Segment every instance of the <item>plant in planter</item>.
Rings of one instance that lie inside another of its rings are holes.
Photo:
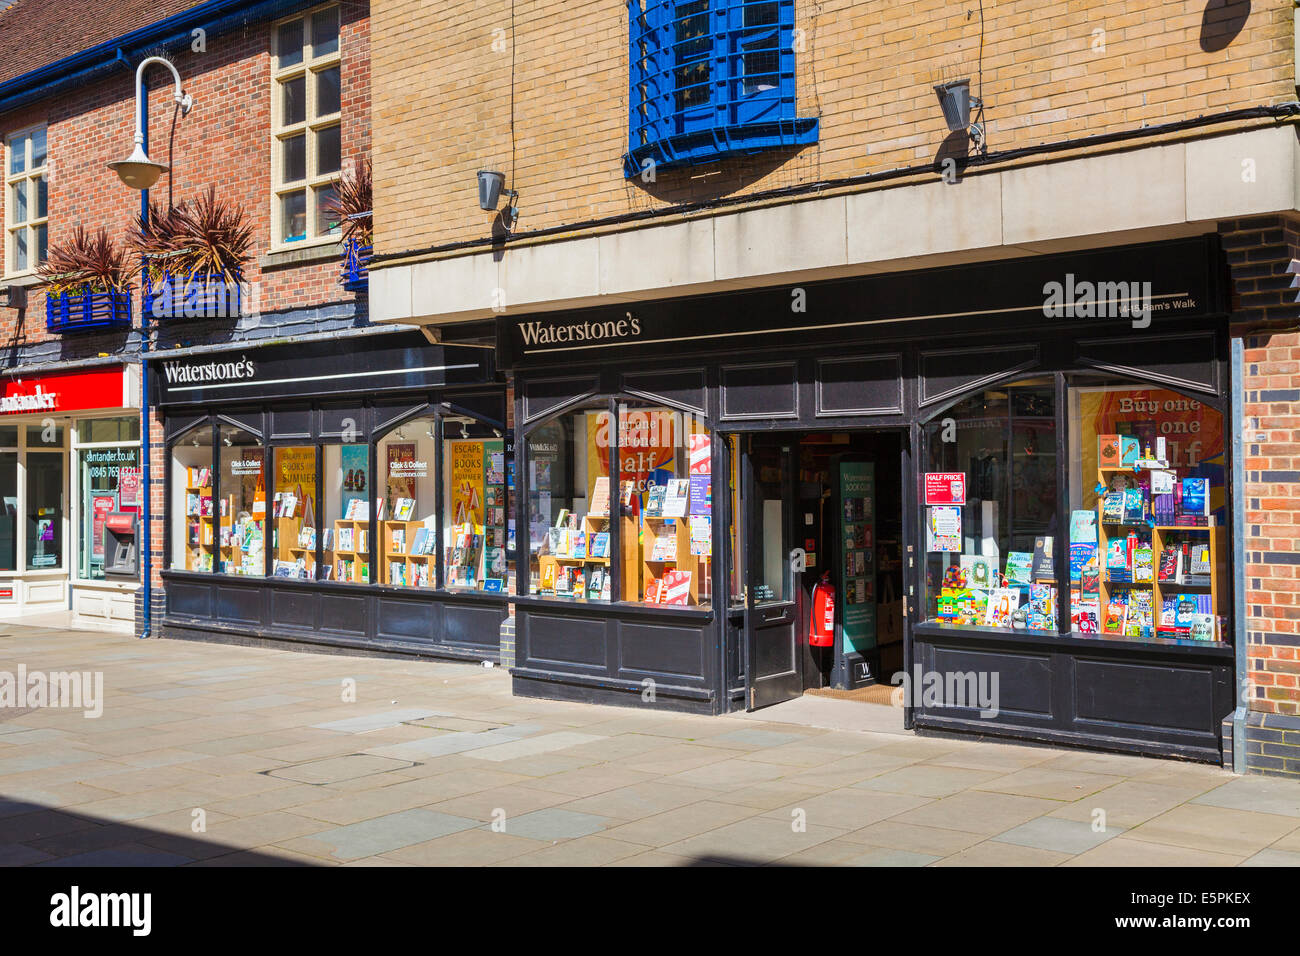
[[[343,174],[336,188],[336,195],[323,204],[324,211],[343,227],[344,263],[342,282],[345,288],[355,291],[368,287],[368,266],[373,246],[373,170],[370,158],[366,157],[352,164],[351,169]]]
[[[95,233],[78,224],[66,240],[50,244],[47,258],[37,271],[46,284],[47,329],[56,332],[115,327],[129,325],[131,317],[130,281],[132,271],[128,263],[127,252],[102,226]]]
[[[146,217],[137,217],[129,239],[144,260],[145,308],[157,317],[223,317],[239,315],[244,270],[250,260],[254,236],[253,229],[240,205],[217,199],[214,185],[198,198],[169,209],[153,206]]]

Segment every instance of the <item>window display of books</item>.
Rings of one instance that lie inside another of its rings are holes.
[[[609,601],[611,593],[611,519],[608,514],[609,506],[608,483],[602,476],[597,481],[592,503],[602,512],[579,516],[561,507],[554,527],[544,528],[533,543],[536,548],[533,590],[542,595],[563,597],[580,601]],[[634,519],[624,516],[622,528],[624,539],[624,577],[635,579],[637,572],[635,549],[635,529]],[[497,561],[504,566],[506,552],[502,550]]]
[[[1122,435],[1099,435],[1095,554],[1099,572],[1094,578],[1083,563],[1075,577],[1074,541],[1071,545],[1072,621],[1080,633],[1097,623],[1101,634],[1144,639],[1223,640],[1220,612],[1226,567],[1224,529],[1212,515],[1210,478],[1179,473],[1166,459],[1164,438],[1156,438],[1154,449],[1140,446],[1138,438]],[[1183,588],[1200,590],[1193,595],[1174,593]],[[1184,611],[1182,619],[1176,614],[1180,605]]]
[[[370,579],[369,569],[370,527],[368,502],[353,500],[348,505],[345,514],[364,513],[367,517],[335,519],[332,528],[324,529],[323,549],[324,553],[323,579],[357,583],[368,583]],[[380,567],[384,567],[384,556],[380,554]]]
[[[476,588],[483,579],[481,564],[484,546],[484,526],[468,523],[453,525],[451,529],[451,543],[445,558],[446,583],[448,587]]]

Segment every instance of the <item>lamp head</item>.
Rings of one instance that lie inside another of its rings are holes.
[[[504,174],[498,171],[482,170],[477,172],[478,181],[479,203],[481,209],[485,211],[492,211],[496,210],[504,184]]]
[[[946,124],[950,132],[966,131],[970,126],[971,101],[969,79],[961,79],[934,86],[935,91],[938,96]]]
[[[137,143],[130,157],[124,160],[107,163],[108,167],[115,171],[123,184],[133,189],[144,190],[154,186],[162,173],[168,169],[167,165],[150,160],[140,143]]]

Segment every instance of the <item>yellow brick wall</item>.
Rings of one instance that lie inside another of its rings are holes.
[[[621,159],[627,145],[627,13],[623,0],[513,0],[497,0],[372,0],[372,87],[377,253],[398,253],[490,236],[492,215],[477,208],[475,171],[498,168],[520,193],[521,233],[678,204],[932,163],[947,134],[932,86],[947,79],[969,77],[977,94],[981,22],[978,0],[957,4],[940,0],[795,0],[796,28],[803,30],[805,49],[798,56],[798,116],[820,116],[820,142],[802,149],[661,172],[653,185],[623,179]],[[1295,99],[1291,3],[1219,4],[1133,0],[985,0],[982,72],[990,148],[993,152]],[[1244,23],[1231,19],[1242,8],[1250,11]]]

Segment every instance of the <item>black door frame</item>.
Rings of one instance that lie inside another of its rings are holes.
[[[803,692],[802,658],[799,652],[798,602],[790,563],[793,462],[788,434],[775,435],[747,435],[741,446],[741,527],[738,531],[740,549],[744,555],[745,618],[742,633],[745,667],[745,710],[751,711],[801,696]],[[781,449],[781,552],[785,594],[783,599],[761,607],[756,605],[756,587],[762,544],[752,533],[759,523],[755,509],[758,505],[757,484],[752,457],[756,439]],[[758,675],[756,630],[760,627],[767,629],[789,627],[789,669],[766,675]]]

